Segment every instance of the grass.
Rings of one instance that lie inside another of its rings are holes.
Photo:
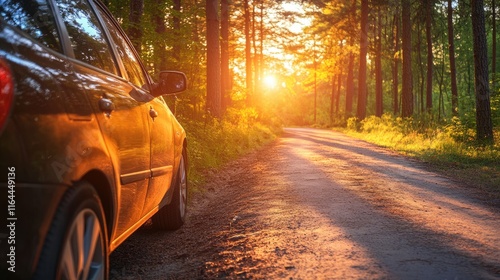
[[[500,199],[500,130],[494,131],[495,145],[480,145],[474,141],[474,130],[460,123],[457,119],[453,119],[446,123],[437,124],[428,120],[420,120],[395,118],[389,115],[385,115],[379,118],[370,117],[360,122],[354,119],[348,120],[348,128],[344,131],[350,135],[381,146],[386,147],[428,163],[446,175],[477,189],[484,191],[489,196]]]

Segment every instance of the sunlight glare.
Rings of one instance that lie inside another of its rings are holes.
[[[277,84],[277,80],[275,76],[271,75],[266,75],[263,80],[264,84],[267,88],[275,88]]]

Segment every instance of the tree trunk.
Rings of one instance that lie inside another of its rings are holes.
[[[392,67],[392,74],[393,104],[393,111],[394,115],[398,115],[400,113],[399,110],[399,57],[398,53],[400,48],[399,43],[399,30],[400,32],[399,24],[400,20],[400,15],[399,11],[396,11],[394,18],[394,57]]]
[[[496,48],[497,48],[496,25],[496,1],[492,0],[492,74],[493,87],[494,86],[496,85],[496,57],[497,53]]]
[[[367,57],[366,59],[368,48],[368,0],[361,0],[361,12],[360,45],[360,51],[358,81],[358,95],[357,112],[357,116],[359,120],[363,120],[366,116],[367,94],[367,83],[366,79],[367,65]]]
[[[222,111],[225,111],[228,106],[229,106],[230,100],[231,83],[230,78],[229,53],[229,0],[221,0],[221,83],[221,101]]]
[[[423,98],[424,100],[425,82],[425,69],[422,57],[422,35],[420,23],[417,23],[417,51],[416,49],[417,55],[418,67],[419,71],[418,78],[418,84],[419,88],[418,92],[418,96],[415,101],[416,108],[418,109],[418,112],[422,113],[424,110],[424,105]]]
[[[349,43],[349,53],[348,70],[346,78],[346,92],[345,115],[346,119],[347,119],[353,116],[353,110],[354,88],[354,65],[355,55],[352,49],[354,48],[354,36],[350,36]],[[355,21],[356,17],[356,1],[351,1],[350,15]]]
[[[260,28],[259,26],[260,34],[260,42],[259,59],[259,63],[261,70],[259,73],[259,80],[262,80],[263,76],[263,72],[265,68],[264,57],[263,51],[264,45],[264,7],[263,0],[261,0],[260,7]]]
[[[349,55],[348,70],[347,76],[346,79],[346,102],[345,106],[346,106],[345,112],[346,118],[348,118],[352,117],[353,100],[354,94],[354,80],[353,76],[354,58],[354,53],[351,51]],[[351,41],[351,46],[353,45]]]
[[[474,60],[476,108],[476,128],[478,141],[483,142],[493,142],[493,129],[491,115],[489,83],[488,70],[487,49],[485,25],[484,8],[483,0],[471,0],[472,18],[473,38]]]
[[[377,26],[376,51],[375,65],[376,77],[376,108],[375,112],[377,117],[381,117],[383,113],[383,92],[382,61],[382,22],[381,9],[382,8],[378,7],[378,16],[377,14],[378,20]]]
[[[245,52],[246,74],[246,95],[247,93],[246,100],[248,106],[252,105],[253,101],[252,100],[253,96],[252,67],[251,41],[250,24],[250,13],[248,0],[244,0],[244,11],[245,29],[244,27],[245,35]]]
[[[453,15],[452,0],[448,0],[448,13],[447,17],[448,27],[448,40],[449,52],[450,66],[451,80],[452,102],[452,115],[457,117],[458,113],[458,94],[456,74],[455,55],[454,42],[453,19]]]
[[[412,80],[412,62],[411,53],[412,49],[411,38],[411,0],[402,0],[402,23],[403,55],[403,73],[402,96],[402,117],[411,117],[413,114],[413,103]]]
[[[191,37],[194,44],[193,53],[193,57],[196,59],[200,58],[204,55],[201,52],[199,45],[201,46],[199,30],[202,30],[201,26],[205,24],[201,22],[199,17],[193,17],[193,28]],[[193,109],[192,114],[186,116],[194,119],[202,115],[201,102],[201,96],[197,96],[194,98],[190,98],[190,103]],[[198,67],[193,64],[190,68],[188,72],[193,73],[188,77],[189,81],[193,88],[201,86],[200,78],[197,74]],[[197,7],[199,6],[199,0],[193,0],[193,5]]]
[[[330,108],[330,123],[333,123],[334,108],[335,102],[335,95],[336,95],[335,91],[336,87],[335,80],[335,75],[332,75],[331,80],[332,85],[331,88]]]
[[[218,16],[219,0],[206,0],[206,10],[207,32],[207,110],[213,117],[220,118],[222,114],[221,109],[221,66],[220,53],[219,30],[219,20]]]
[[[166,31],[165,18],[165,14],[164,9],[155,9],[154,12],[153,18],[155,25],[155,31],[157,35],[158,39],[154,45],[154,53],[158,60],[155,60],[155,72],[159,73],[159,71],[167,69],[167,58],[165,38]],[[155,5],[159,7],[163,7],[164,0],[155,0]]]
[[[337,115],[341,115],[339,113],[340,101],[341,89],[342,73],[342,69],[340,69],[340,71],[337,76],[337,88],[336,103],[336,107],[335,111]]]
[[[314,38],[313,52],[313,56],[314,74],[314,123],[316,123],[317,117],[317,69],[316,50],[316,39]]]
[[[181,50],[181,26],[180,22],[181,22],[180,18],[181,14],[181,0],[173,0],[173,11],[174,9],[173,18],[173,30],[176,40],[174,40],[172,48],[173,48],[173,56],[176,65],[174,65],[175,68],[179,68],[180,64]]]
[[[253,75],[254,87],[254,94],[256,101],[260,102],[261,100],[261,95],[260,97],[261,92],[260,87],[261,89],[261,81],[259,78],[260,66],[258,61],[257,52],[258,54],[257,46],[256,21],[256,5],[255,0],[252,4],[251,32],[253,55],[252,61],[254,68]]]
[[[129,26],[128,31],[128,35],[134,47],[139,53],[141,52],[142,38],[142,32],[141,21],[144,10],[144,5],[143,0],[131,0],[130,3]]]
[[[426,30],[427,52],[427,71],[426,94],[426,108],[427,112],[431,113],[433,105],[433,93],[432,95],[433,87],[433,56],[432,33],[432,26],[433,4],[433,0],[427,0],[426,15]]]
[[[439,94],[438,111],[438,120],[441,120],[441,115],[442,111],[444,114],[443,105],[443,89],[444,85],[445,65],[445,60],[443,55],[443,60],[441,64],[441,71],[437,71],[438,79]],[[443,53],[445,51],[443,46]]]

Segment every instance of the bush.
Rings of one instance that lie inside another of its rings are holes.
[[[475,141],[475,132],[473,128],[471,126],[464,123],[457,117],[453,117],[450,121],[444,128],[447,134],[454,139],[459,142],[471,143]]]
[[[253,109],[244,109],[242,110],[232,110],[227,113],[226,117],[222,120],[207,118],[203,121],[192,120],[180,117],[178,119],[186,130],[188,141],[188,154],[190,166],[189,171],[191,186],[197,187],[203,183],[203,174],[206,170],[217,168],[231,160],[236,158],[260,147],[274,140],[281,131],[280,125],[266,125],[257,121],[258,114]]]
[[[357,117],[352,117],[347,120],[347,129],[356,131],[360,131],[361,129],[361,125]]]

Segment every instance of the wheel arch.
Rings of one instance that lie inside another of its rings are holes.
[[[182,150],[182,154],[183,152],[185,157],[184,159],[187,171],[189,171],[189,164],[188,151],[188,144],[186,136],[183,141]]]
[[[91,170],[83,176],[81,180],[87,182],[93,186],[98,195],[105,213],[106,222],[108,239],[111,244],[112,229],[114,222],[115,213],[116,209],[115,204],[115,195],[113,190],[112,185],[105,174],[98,170]]]

